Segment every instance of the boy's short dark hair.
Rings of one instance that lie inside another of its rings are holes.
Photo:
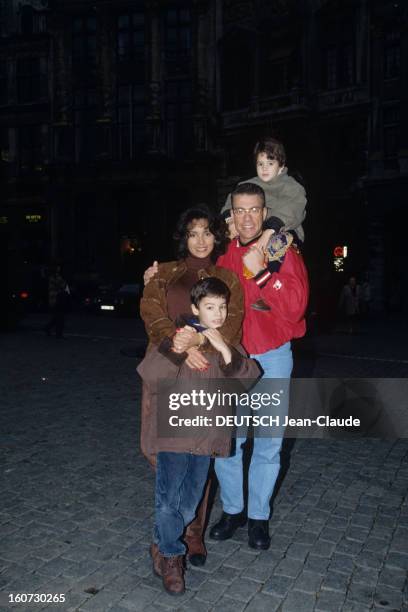
[[[215,277],[208,277],[200,280],[196,283],[193,286],[190,293],[191,303],[198,308],[200,301],[204,298],[210,296],[221,297],[225,299],[228,304],[231,293],[227,285],[221,280]]]
[[[258,195],[260,199],[263,207],[265,204],[265,193],[263,189],[258,185],[254,183],[249,182],[245,182],[237,185],[231,193],[231,207],[233,204],[234,196],[242,194],[249,195]]]
[[[268,137],[257,142],[254,149],[254,159],[256,164],[257,158],[259,154],[265,153],[268,159],[277,160],[280,166],[284,166],[286,162],[286,156],[285,149],[283,143],[271,137]]]

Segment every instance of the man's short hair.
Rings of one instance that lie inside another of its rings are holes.
[[[256,195],[260,198],[263,208],[265,205],[265,193],[263,189],[258,185],[254,183],[249,182],[245,182],[238,185],[236,187],[231,193],[231,206],[233,207],[234,196],[239,195]]]
[[[257,158],[259,154],[265,153],[268,159],[273,160],[277,160],[280,166],[284,166],[286,162],[286,156],[285,149],[283,143],[271,137],[268,137],[257,142],[254,149],[254,159],[256,164]]]
[[[198,308],[200,301],[204,298],[210,296],[221,297],[225,299],[228,304],[231,295],[230,290],[226,284],[221,280],[215,277],[208,277],[200,280],[196,283],[193,286],[190,293],[191,303]]]

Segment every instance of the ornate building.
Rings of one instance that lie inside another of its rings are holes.
[[[336,245],[348,245],[345,274],[369,272],[376,307],[408,307],[407,257],[401,240],[396,240],[396,225],[406,222],[408,159],[408,85],[403,76],[408,73],[407,7],[403,2],[376,0],[191,0],[63,0],[1,1],[0,6],[0,135],[2,186],[0,229],[11,253],[21,252],[28,261],[43,263],[58,257],[69,263],[72,273],[112,278],[137,276],[150,259],[170,256],[170,232],[179,211],[195,201],[219,205],[236,181],[255,174],[251,153],[256,139],[265,134],[278,135],[286,144],[290,171],[302,177],[309,195],[305,248],[316,293],[327,291],[328,282],[344,281],[343,276],[333,272],[333,250]]]

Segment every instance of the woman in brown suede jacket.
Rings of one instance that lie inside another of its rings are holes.
[[[151,347],[160,345],[163,341],[171,342],[175,354],[186,353],[185,365],[196,371],[204,371],[209,365],[201,348],[208,350],[208,343],[200,333],[187,329],[177,334],[176,319],[185,314],[191,312],[190,289],[200,278],[215,277],[223,281],[228,287],[231,293],[228,309],[228,316],[224,324],[219,330],[226,342],[233,347],[240,343],[244,303],[241,287],[237,276],[230,271],[215,265],[217,258],[225,252],[228,241],[226,223],[204,206],[199,206],[187,210],[180,217],[174,237],[176,241],[178,260],[156,265],[154,277],[146,284],[140,309],[149,339],[148,352]],[[207,485],[196,519],[188,527],[185,538],[190,562],[197,565],[204,565],[206,558],[206,551],[203,540],[203,534],[209,489]],[[149,388],[144,384],[142,390],[142,407],[141,450],[151,464],[155,466],[155,434],[152,430],[153,422]],[[173,351],[167,351],[170,359]]]

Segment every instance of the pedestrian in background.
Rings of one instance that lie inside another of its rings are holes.
[[[371,287],[368,274],[366,274],[363,281],[360,292],[360,313],[362,317],[367,318],[370,309],[371,295]]]
[[[360,294],[361,290],[360,286],[357,284],[356,277],[351,276],[346,284],[343,288],[340,296],[339,305],[340,311],[344,313],[347,321],[348,331],[351,335],[355,332],[356,322],[359,311]]]
[[[45,327],[45,331],[49,336],[54,328],[57,339],[63,337],[63,335],[68,298],[70,293],[69,287],[66,281],[61,274],[61,265],[56,265],[51,270],[48,285],[48,301],[51,317],[48,323]]]

